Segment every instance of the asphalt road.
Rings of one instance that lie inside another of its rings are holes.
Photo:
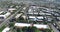
[[[51,23],[50,25],[54,32],[59,32]]]

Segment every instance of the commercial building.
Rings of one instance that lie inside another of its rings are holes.
[[[15,23],[15,25],[13,26],[21,28],[26,27],[32,26],[31,24],[23,23]],[[33,24],[34,28],[35,27],[39,29],[43,29],[41,28],[45,29],[49,29],[49,26],[44,24],[45,25],[41,24]]]
[[[8,11],[11,12],[15,11],[17,9],[15,8],[9,8]]]
[[[9,32],[10,28],[8,27],[7,27],[1,32]]]
[[[0,14],[4,12],[2,11],[0,11]]]
[[[0,20],[4,20],[5,19],[10,15],[12,14],[9,12],[4,12],[0,14]]]
[[[43,21],[44,17],[43,19],[43,16],[30,16],[27,18],[33,21]]]
[[[60,22],[60,17],[58,17],[57,18]]]
[[[21,14],[17,14],[15,17],[16,19],[20,17],[23,13],[19,13]]]

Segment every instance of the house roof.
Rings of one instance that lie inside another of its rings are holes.
[[[7,10],[17,10],[14,8],[10,8]]]
[[[2,11],[0,11],[0,14],[4,12]]]
[[[37,18],[34,16],[29,16],[29,18]]]
[[[43,16],[38,16],[40,17],[36,17],[39,19],[43,19]]]
[[[10,30],[10,29],[11,28],[7,27],[1,32],[6,32]]]
[[[48,25],[44,25],[38,24],[34,24],[35,27],[40,28],[45,28],[43,29],[49,28]]]

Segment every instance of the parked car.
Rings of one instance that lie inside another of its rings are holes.
[[[52,26],[57,27],[57,24],[55,23],[52,24],[54,25]]]

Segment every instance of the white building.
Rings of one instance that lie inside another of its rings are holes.
[[[4,12],[5,11],[0,11],[0,14]]]
[[[10,28],[8,27],[7,27],[1,32],[9,32]]]
[[[28,12],[30,13],[27,14],[34,14],[32,13]]]
[[[49,26],[48,25],[38,24],[33,24],[34,28],[35,27],[39,29],[43,28],[44,29],[49,29]],[[15,23],[15,25],[13,26],[20,27],[27,27],[32,26],[31,24],[23,23]]]
[[[52,15],[49,13],[45,13],[45,15]]]
[[[21,14],[17,14],[15,17],[16,19],[20,17],[23,13],[19,13]]]
[[[9,8],[8,11],[10,12],[12,12],[17,9],[15,8]]]
[[[41,16],[36,17],[39,19],[43,19],[43,17]]]
[[[38,24],[34,24],[34,26],[41,29],[41,28],[46,29],[50,28],[49,27],[48,25],[44,25]]]
[[[33,13],[37,15],[38,15],[38,12]]]
[[[34,20],[35,16],[29,16],[29,18],[33,18]]]
[[[57,18],[60,22],[60,17],[58,17]]]
[[[12,14],[9,12],[8,12],[4,14],[2,12],[0,15],[0,19],[5,19],[10,15]]]
[[[43,16],[29,16],[28,18],[33,21],[43,21],[44,17],[43,19]]]
[[[26,19],[26,16],[24,15],[21,16],[25,19]]]
[[[4,15],[7,17],[12,14],[9,12],[8,12]]]
[[[17,9],[13,8],[9,8],[10,9],[7,9],[11,11],[12,9],[12,11]]]
[[[41,15],[45,15],[45,13],[41,12],[42,13],[38,13]]]
[[[25,10],[26,8],[27,7],[22,8]]]
[[[28,12],[33,12],[32,9],[29,9]]]
[[[5,19],[7,17],[4,15],[0,15],[0,19]]]
[[[32,25],[25,23],[15,23],[15,25],[13,26],[20,27],[28,27]]]

